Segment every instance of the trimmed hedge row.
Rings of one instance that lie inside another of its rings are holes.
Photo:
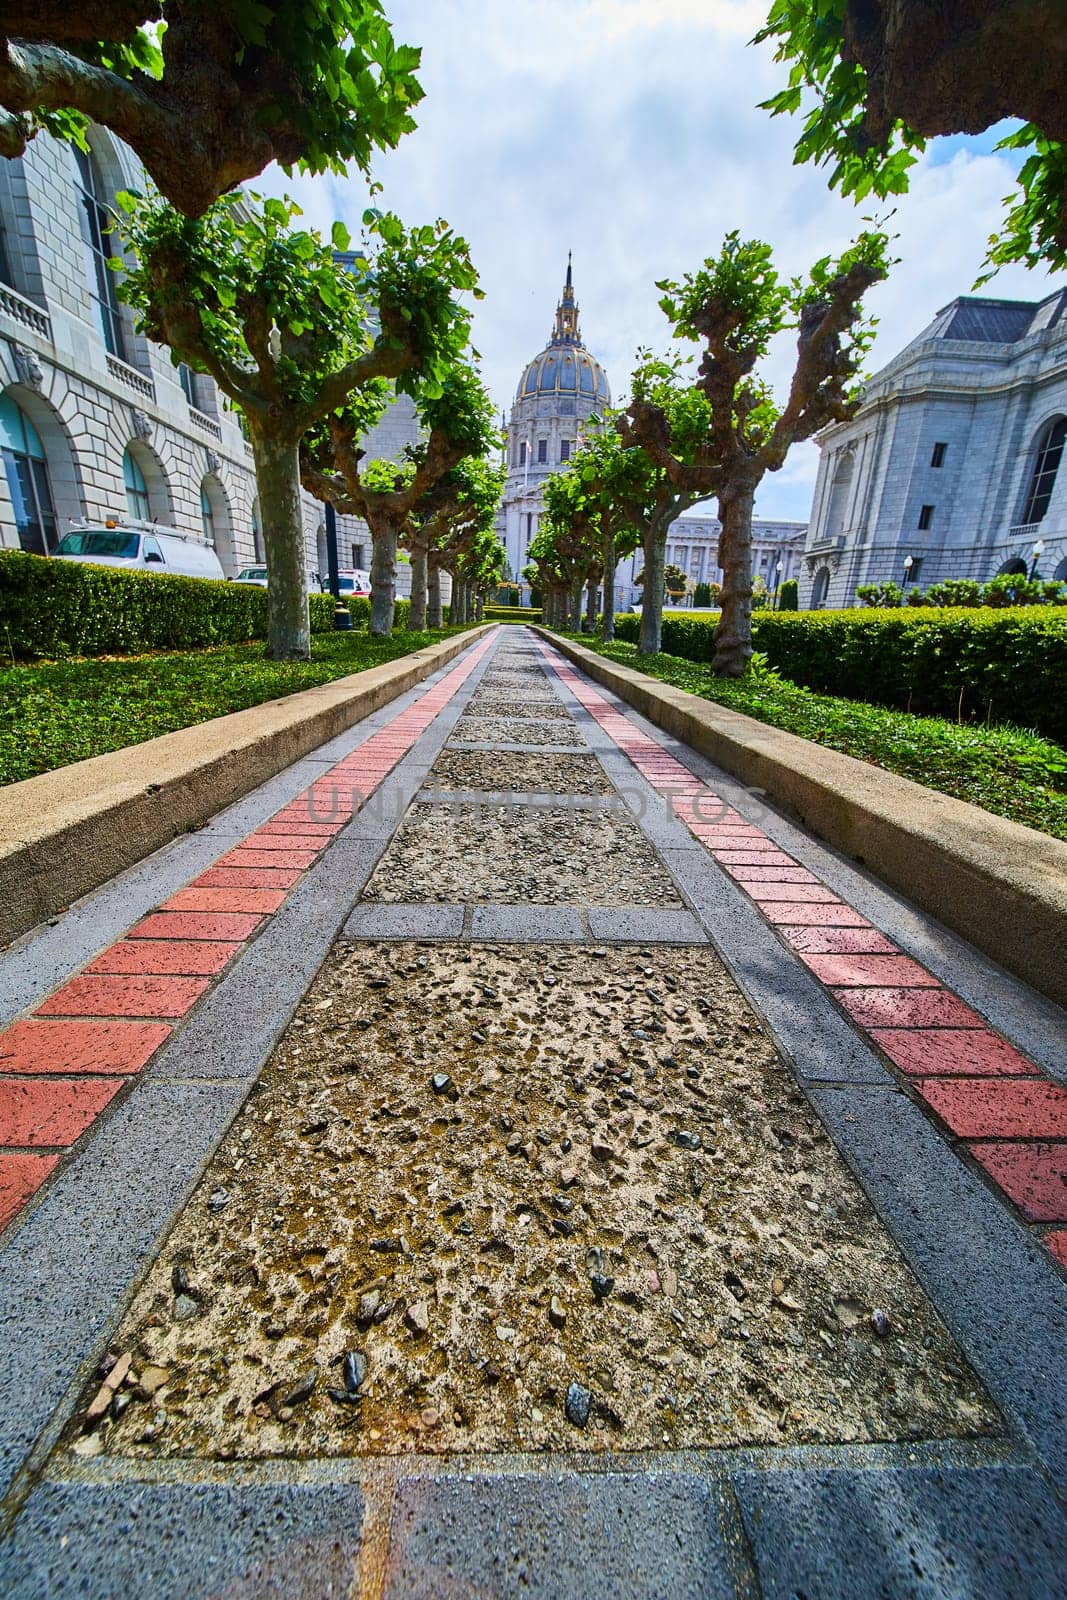
[[[961,721],[985,721],[1032,729],[1067,744],[1067,616],[1062,610],[1026,607],[1001,610],[965,608],[761,613],[753,617],[753,643],[788,680],[819,692]],[[662,650],[695,662],[712,661],[714,623],[664,614]],[[617,638],[637,643],[639,616],[618,617]]]
[[[101,566],[51,559],[14,551],[0,551],[0,652],[25,660],[71,656],[94,656],[241,643],[267,636],[267,593],[257,586],[181,576],[122,571]],[[334,603],[330,595],[311,595],[311,627],[315,634],[332,630]],[[364,608],[363,623],[369,618],[369,603],[364,600],[352,604],[354,622],[360,605]]]
[[[484,607],[483,614],[483,620],[505,623],[539,623],[542,619],[542,612],[541,608],[493,605]]]

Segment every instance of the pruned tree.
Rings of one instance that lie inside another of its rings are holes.
[[[631,390],[635,398],[628,412],[618,418],[617,427],[630,460],[620,503],[627,523],[636,530],[645,562],[638,653],[655,654],[661,649],[666,543],[671,525],[683,512],[709,497],[713,490],[700,484],[678,481],[678,468],[703,463],[707,460],[708,403],[701,390],[683,379],[679,362],[656,359],[644,351],[631,379]],[[662,461],[646,447],[642,422],[646,415],[655,416],[670,438],[672,450],[664,451]]]
[[[1024,125],[1003,137],[997,148],[1025,152],[1017,197],[1008,197],[1004,230],[990,241],[989,262],[992,268],[1011,261],[1067,268],[1067,28],[1063,0],[819,0],[776,0],[756,41],[775,40],[777,59],[791,63],[788,86],[763,104],[775,113],[803,113],[805,126],[796,146],[797,160],[831,165],[830,183],[860,201],[872,192],[882,197],[907,190],[909,170],[931,137],[959,133],[976,134],[1007,118],[1022,119]]]
[[[161,193],[184,215],[198,217],[218,198],[274,161],[314,172],[343,170],[349,161],[367,170],[373,150],[391,148],[414,124],[412,108],[423,96],[415,76],[420,50],[394,42],[379,0],[154,0],[97,0],[91,7],[72,0],[9,0],[0,22],[0,155],[20,156],[39,128],[83,142],[89,121],[107,127],[135,150]]]
[[[781,279],[773,265],[770,246],[758,241],[742,241],[735,231],[727,235],[721,254],[678,283],[663,281],[661,305],[677,337],[705,342],[696,388],[705,405],[703,434],[694,438],[691,411],[682,432],[652,384],[642,376],[636,383],[626,431],[672,484],[697,496],[716,495],[721,528],[718,557],[723,573],[720,620],[715,631],[714,671],[723,676],[743,675],[751,655],[751,527],[755,493],[766,472],[780,470],[790,447],[826,426],[850,418],[860,402],[859,368],[874,329],[863,317],[862,297],[888,270],[886,236],[867,232],[837,260],[820,259],[806,281]],[[786,402],[780,408],[755,370],[775,335],[791,327],[798,330],[796,362]],[[646,562],[645,604],[653,581],[662,586]]]
[[[146,335],[171,347],[172,357],[210,375],[243,414],[253,452],[268,571],[269,652],[277,659],[307,659],[310,649],[299,457],[299,442],[308,430],[347,404],[360,412],[363,424],[383,402],[385,379],[406,392],[432,393],[468,344],[469,314],[456,295],[477,285],[466,247],[443,223],[406,232],[396,218],[370,211],[363,218],[375,255],[357,255],[347,270],[315,232],[290,227],[298,207],[275,199],[253,208],[244,197],[225,197],[198,220],[184,218],[162,200],[127,198],[129,213],[124,235],[137,259],[118,292],[133,305]],[[351,242],[343,226],[335,224],[332,245],[343,252]]]
[[[440,574],[448,562],[457,563],[472,551],[484,533],[493,529],[505,481],[505,469],[485,458],[472,457],[461,460],[455,468],[445,475],[414,509],[404,533],[404,544],[410,555],[412,570],[412,593],[408,624],[411,629],[425,627],[428,614],[430,627],[440,627],[442,619]]]
[[[450,369],[418,385],[415,398],[420,422],[427,434],[420,443],[407,451],[404,461],[367,460],[360,442],[368,430],[365,409],[359,400],[341,405],[305,435],[301,445],[301,468],[303,487],[341,512],[362,517],[369,527],[372,542],[370,634],[384,637],[392,632],[395,603],[397,549],[401,535],[421,500],[465,457],[483,455],[495,437],[495,410],[478,373],[466,362],[458,359]]]
[[[600,538],[592,503],[586,495],[581,477],[567,465],[567,469],[553,474],[545,481],[542,492],[544,510],[537,530],[552,547],[559,573],[566,587],[567,601],[567,622],[572,631],[579,631],[581,625],[582,589],[587,588],[587,620],[594,629],[597,613],[596,598],[599,582],[603,575]],[[535,539],[531,551],[538,547]]]
[[[635,487],[647,473],[647,463],[640,451],[626,451],[617,430],[614,414],[608,413],[599,427],[587,422],[587,431],[565,470],[551,479],[568,478],[573,481],[572,496],[574,513],[586,517],[599,543],[599,566],[603,597],[600,631],[606,642],[614,638],[614,612],[615,580],[618,562],[634,552],[638,542],[638,534],[630,519],[629,506]]]

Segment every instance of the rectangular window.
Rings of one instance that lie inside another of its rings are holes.
[[[928,530],[931,526],[934,509],[934,506],[929,504],[921,506],[918,522],[918,528],[921,530]]]
[[[906,581],[909,585],[913,586],[919,583],[922,564],[922,557],[914,557],[910,568],[907,575]]]
[[[352,544],[351,549],[351,564],[353,568],[361,570],[364,568],[364,548],[362,544]]]
[[[108,352],[119,359],[125,359],[120,308],[116,292],[117,278],[108,265],[109,260],[118,254],[119,246],[112,234],[112,219],[99,194],[96,168],[92,154],[75,148],[74,154],[78,169],[82,203],[83,233],[90,252],[93,274],[90,289],[97,303],[105,346]]]
[[[188,404],[196,409],[195,379],[193,371],[185,362],[178,364],[178,375],[180,384]]]
[[[547,463],[547,439],[542,439],[538,441],[537,451],[538,449],[537,458],[538,463]]]
[[[11,270],[4,233],[4,224],[0,218],[0,281],[13,289],[15,286]]]
[[[561,463],[567,462],[570,456],[570,451],[571,441],[568,439],[562,439],[560,446],[560,459]]]
[[[934,468],[941,468],[944,462],[947,446],[946,442],[935,442],[930,465]]]
[[[528,545],[532,537],[532,524],[533,520],[532,513],[526,513],[526,536],[527,543]]]
[[[522,467],[526,465],[527,455],[527,445],[526,441],[521,441],[519,449],[519,466]]]

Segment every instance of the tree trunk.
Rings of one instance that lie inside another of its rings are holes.
[[[411,572],[412,578],[410,607],[407,625],[408,631],[423,631],[427,625],[427,592],[428,560],[426,548],[416,543],[411,549]]]
[[[654,527],[644,535],[642,542],[644,558],[644,579],[641,620],[638,654],[652,654],[660,652],[662,639],[662,615],[664,586],[665,544]]]
[[[434,629],[443,627],[443,618],[441,584],[441,568],[432,560],[428,562],[427,583],[427,620],[429,628]]]
[[[450,608],[449,618],[451,625],[460,625],[464,620],[464,587],[463,580],[457,573],[453,572],[452,577],[452,598]]]
[[[719,564],[724,573],[720,597],[721,617],[714,633],[713,671],[719,676],[738,677],[744,674],[752,654],[751,633],[752,589],[751,556],[751,531],[754,491],[747,488],[719,497],[718,510],[721,526],[719,545]]]
[[[613,533],[604,533],[602,541],[603,581],[603,608],[601,626],[601,637],[607,643],[615,638],[615,580],[617,563],[615,537]]]
[[[587,583],[586,600],[586,632],[592,636],[596,631],[598,612],[597,600],[598,596],[598,579],[590,578]]]
[[[311,654],[307,581],[307,566],[302,515],[298,444],[286,438],[272,437],[268,428],[259,423],[251,428],[257,491],[268,573],[268,655],[275,660],[308,660]]]
[[[397,529],[391,522],[383,522],[377,527],[371,527],[372,543],[371,572],[371,600],[370,635],[388,638],[392,633],[395,608]]]
[[[572,585],[570,595],[570,612],[568,620],[569,631],[580,633],[581,629],[582,598],[583,584],[582,579],[578,578]]]

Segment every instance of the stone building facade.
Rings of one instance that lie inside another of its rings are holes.
[[[263,557],[251,451],[232,412],[209,378],[172,365],[169,352],[136,333],[131,312],[116,298],[116,276],[105,263],[120,250],[108,222],[116,190],[144,187],[144,173],[132,152],[102,129],[92,129],[88,155],[42,132],[18,160],[0,160],[0,520],[0,546],[48,554],[73,522],[118,516],[151,520],[212,542],[228,577]],[[413,406],[405,399],[392,408],[366,444],[372,454],[396,457],[417,435]],[[303,499],[303,520],[309,571],[326,573],[323,507],[309,496]],[[355,518],[339,518],[339,564],[369,566],[369,536]]]
[[[1067,289],[1034,303],[962,296],[941,310],[931,324],[867,384],[861,408],[849,422],[826,429],[819,437],[821,456],[800,585],[801,607],[852,606],[858,585],[891,581],[921,588],[952,577],[986,580],[1001,572],[1035,571],[1046,577],[1067,578],[1067,469],[1060,471],[1067,430]]]
[[[701,582],[721,584],[723,576],[718,560],[718,542],[721,526],[716,517],[689,514],[678,518],[670,527],[664,564],[678,566],[694,585]],[[762,577],[772,595],[781,583],[791,578],[799,579],[807,525],[803,523],[752,519],[752,568],[754,577]],[[618,566],[616,588],[616,610],[624,610],[641,602],[642,592],[633,580],[641,573],[644,562],[639,551]]]
[[[498,528],[513,578],[521,584],[523,604],[529,603],[530,591],[522,576],[543,508],[542,489],[547,476],[564,466],[580,443],[583,424],[602,417],[611,405],[607,374],[582,343],[570,261],[549,344],[523,368],[507,426],[506,449],[507,476]],[[718,522],[712,517],[687,516],[672,525],[666,560],[680,566],[695,581],[721,582],[722,574],[717,562]],[[753,524],[753,570],[773,589],[779,564],[779,581],[798,576],[806,524],[759,521]],[[623,610],[641,601],[641,590],[633,582],[644,564],[640,553],[619,563],[615,594],[616,609]]]
[[[565,282],[548,345],[524,368],[508,422],[505,448],[507,475],[497,530],[505,549],[511,575],[521,583],[531,543],[536,534],[543,507],[542,488],[546,478],[568,460],[580,441],[582,424],[601,417],[611,403],[606,373],[582,342],[573,285],[571,263],[569,258]],[[528,600],[528,586],[524,586],[524,600]]]

